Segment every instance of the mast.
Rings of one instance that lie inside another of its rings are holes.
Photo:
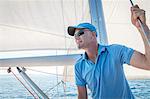
[[[104,16],[103,11],[102,1],[100,0],[89,0],[89,4],[91,17],[91,23],[95,26],[97,30],[97,35],[98,33],[97,37],[98,43],[107,45],[108,43],[107,34],[106,29]]]

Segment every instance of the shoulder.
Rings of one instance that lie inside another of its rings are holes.
[[[83,61],[84,61],[83,57],[83,53],[79,59],[78,58],[75,64],[75,69],[79,69],[80,66],[81,68],[80,64],[81,66]]]
[[[106,48],[108,52],[115,52],[120,50],[126,46],[122,45],[116,44],[113,44],[109,45],[101,45],[101,46]]]
[[[122,51],[128,51],[135,50],[131,48],[124,45],[114,44],[110,45],[109,44],[109,48],[113,51],[121,52]]]
[[[115,49],[115,50],[119,48],[119,49],[123,47],[124,47],[124,45],[114,44],[110,44],[112,45],[108,45],[107,48],[114,49]]]
[[[128,47],[124,45],[114,44],[110,45],[105,46],[107,50],[109,53],[110,55],[111,53],[114,57],[114,54],[116,56],[124,54],[127,54],[134,51],[133,49]]]

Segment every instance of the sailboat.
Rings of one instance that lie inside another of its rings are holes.
[[[87,22],[91,23],[96,26],[98,34],[97,40],[100,44],[104,44],[113,43],[118,43],[127,45],[143,51],[144,47],[141,47],[142,43],[142,39],[141,39],[139,34],[136,34],[136,29],[132,25],[130,21],[130,9],[131,5],[128,0],[1,0],[0,3],[0,64],[0,68],[16,67],[22,74],[25,79],[30,82],[32,86],[36,87],[35,90],[39,90],[40,98],[48,98],[48,96],[41,91],[30,79],[20,67],[24,67],[55,66],[59,67],[64,66],[64,77],[63,82],[68,81],[73,79],[68,77],[68,75],[74,75],[70,74],[73,70],[73,66],[76,60],[82,55],[83,51],[78,51],[74,42],[74,38],[69,36],[67,32],[67,26],[72,25],[78,24],[82,22]],[[146,10],[147,15],[150,14],[149,6],[150,2],[149,0],[142,1],[140,0],[136,0],[135,4],[136,3],[144,9]],[[150,20],[148,17],[147,22],[150,22]],[[69,72],[68,68],[71,68]]]

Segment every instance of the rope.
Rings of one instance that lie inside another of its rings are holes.
[[[59,35],[60,33],[55,34],[55,33],[45,31],[32,29],[30,28],[22,27],[11,25],[4,24],[0,24],[0,26],[5,26],[5,27],[19,29],[29,31],[38,33],[42,34],[46,34],[58,37],[63,38],[65,37],[63,35]],[[67,37],[65,38],[69,38],[71,37]]]
[[[58,75],[58,76],[62,77],[64,75],[58,74],[50,73],[37,70],[28,68],[25,68],[28,70],[38,72],[46,74],[48,74],[56,76]],[[74,75],[66,75],[72,77]]]
[[[37,48],[35,49],[12,49],[8,50],[10,49],[6,50],[0,50],[0,52],[12,52],[21,51],[19,52],[26,51],[43,51],[47,50],[52,51],[65,51],[69,49],[67,48]],[[77,49],[75,48],[68,48],[73,51],[77,51]],[[70,39],[73,41],[75,39],[69,38]]]
[[[113,15],[114,12],[115,14],[115,10],[119,5],[119,0],[115,1],[117,2],[113,1],[111,1],[111,3],[113,6],[112,11],[111,11],[109,15],[107,23],[108,22],[109,23],[111,19],[111,18]],[[115,2],[114,5],[113,4],[113,2]]]
[[[66,29],[65,25],[65,21],[64,10],[63,4],[63,0],[61,0],[61,7],[62,15],[63,23],[64,33],[65,45],[65,49],[66,47],[66,38],[67,38],[66,34],[66,30],[65,27]]]
[[[26,68],[25,69],[33,71],[42,73],[49,74],[57,76],[57,84],[52,87],[52,88],[46,90],[48,91],[44,92],[47,93],[53,89],[55,88],[56,86],[57,88],[57,94],[58,92],[58,88],[57,86],[61,84],[62,83],[63,84],[63,88],[65,96],[66,96],[66,90],[65,92],[66,87],[65,83],[62,79],[59,83],[58,80],[58,76],[64,76],[62,75],[58,75],[58,72],[56,67],[56,72],[57,74],[54,74],[40,71],[32,69]],[[71,76],[71,75],[70,74],[70,76]]]
[[[11,68],[8,69],[8,73],[11,72],[12,72],[12,73],[19,82],[25,87],[28,91],[35,99],[40,99],[38,98],[33,94],[35,93],[32,93],[22,81],[17,77],[13,71],[11,71]]]
[[[59,82],[54,86],[46,91],[45,93],[47,93],[52,90],[56,87],[62,83],[63,84],[65,84],[62,80]]]
[[[57,84],[59,84],[61,83],[59,82],[58,81],[58,67],[56,67],[56,72],[57,76],[56,74],[57,80]],[[58,91],[58,85],[57,86],[57,94],[59,94]],[[66,38],[65,40],[65,49],[66,47]],[[56,54],[57,56],[57,52],[56,50]]]
[[[38,72],[46,74],[48,74],[52,75],[57,76],[57,74],[45,72],[41,71],[28,68],[25,68],[28,70]],[[58,74],[58,76],[62,76],[64,75]]]
[[[77,13],[76,9],[77,11],[76,6],[76,0],[74,0],[74,4],[75,16],[75,21],[77,25]]]

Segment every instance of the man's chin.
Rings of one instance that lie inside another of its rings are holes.
[[[83,49],[83,46],[78,45],[78,49]]]
[[[83,49],[85,47],[81,44],[77,44],[77,48],[79,49]]]
[[[76,48],[81,49],[81,46],[79,45],[76,46],[78,47]]]

